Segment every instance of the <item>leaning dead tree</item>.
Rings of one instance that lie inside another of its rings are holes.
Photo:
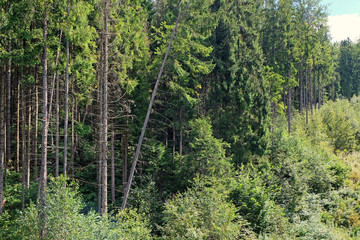
[[[127,184],[125,189],[124,190],[124,195],[121,208],[123,211],[126,207],[126,205],[135,170],[139,156],[146,129],[149,119],[151,111],[159,84],[163,71],[164,70],[171,47],[173,40],[174,40],[181,14],[180,10],[175,24],[175,25],[174,29],[172,33],[166,53],[164,58],[154,87],[149,105],[142,129],[137,146],[134,158],[130,172]]]

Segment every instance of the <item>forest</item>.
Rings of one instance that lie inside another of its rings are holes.
[[[328,10],[319,0],[0,0],[0,239],[135,239],[230,239],[309,239],[360,239],[360,91],[360,42],[353,42],[349,39],[336,43],[332,42],[327,22]]]

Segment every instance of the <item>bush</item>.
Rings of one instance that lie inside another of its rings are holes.
[[[121,212],[115,216],[98,216],[95,212],[91,212],[86,215],[81,213],[83,207],[82,200],[78,193],[78,187],[74,182],[68,184],[64,176],[57,179],[52,179],[47,190],[46,205],[44,212],[45,216],[45,224],[40,220],[40,209],[33,203],[24,211],[16,222],[14,234],[14,239],[39,239],[40,229],[45,225],[46,239],[123,239],[151,239],[150,232],[147,228],[147,222],[143,220],[142,216],[131,210]]]
[[[223,191],[218,188],[216,183],[210,183],[204,179],[196,179],[194,187],[189,189],[184,194],[179,194],[174,198],[166,203],[165,218],[164,216],[165,226],[163,227],[164,239],[230,239],[238,239],[241,237],[250,239],[254,237],[251,231],[246,226],[245,222],[236,216],[236,209],[234,205],[226,201],[226,196]]]
[[[238,180],[230,194],[230,198],[237,208],[237,213],[246,220],[248,221],[253,230],[257,233],[266,233],[273,232],[277,234],[281,234],[285,232],[287,227],[287,218],[285,218],[284,210],[281,206],[276,204],[272,199],[276,190],[275,188],[266,186],[262,180],[263,176],[258,175],[255,171],[247,171],[243,170],[238,177]]]

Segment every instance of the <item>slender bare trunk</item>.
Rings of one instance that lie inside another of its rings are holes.
[[[18,80],[17,89],[17,120],[16,137],[16,171],[19,172],[20,164],[20,101],[20,90],[21,92],[20,84],[21,86],[20,80]]]
[[[142,129],[137,146],[134,158],[130,172],[129,178],[127,184],[124,194],[122,205],[122,209],[123,211],[126,207],[127,200],[129,195],[130,188],[132,183],[135,170],[140,152],[146,129],[149,119],[152,107],[156,94],[161,77],[171,48],[172,42],[175,36],[178,24],[179,21],[181,16],[179,10],[179,12],[173,32],[171,36],[167,50],[161,67],[154,87],[152,94],[147,112]]]
[[[128,117],[126,117],[126,128],[122,138],[122,146],[123,144],[122,157],[123,161],[122,162],[122,185],[123,191],[125,190],[127,182],[128,163],[128,127],[129,129],[128,121]]]
[[[320,92],[321,94],[320,88],[321,90],[320,81],[321,74],[319,69],[318,74],[318,109],[322,108],[321,107],[321,96]]]
[[[5,85],[4,87],[4,82],[2,78],[0,78],[1,79],[0,86],[0,217],[3,211],[3,204],[2,206],[3,200],[4,180],[4,162],[5,156],[4,151],[5,128],[5,123],[4,125],[5,119],[5,107],[4,95],[5,97],[4,91]]]
[[[35,106],[34,126],[34,133],[33,148],[34,166],[34,179],[37,180],[38,178],[38,121],[39,105],[38,86],[38,80],[36,67],[34,72],[35,78],[35,103],[34,108]]]
[[[66,64],[65,83],[65,110],[64,129],[64,152],[63,175],[66,176],[67,170],[67,158],[68,138],[68,114],[69,108],[68,104],[69,92],[69,42],[68,37],[67,35],[66,46]]]
[[[10,57],[8,62],[7,87],[7,114],[6,133],[6,154],[5,169],[7,168],[7,164],[10,162],[11,156],[11,72],[12,62]],[[11,46],[11,40],[10,38],[9,47],[9,52],[11,52],[12,51]]]
[[[172,149],[172,153],[173,161],[174,161],[176,149],[176,133],[175,126],[173,126],[173,132],[172,137],[173,135],[172,143],[173,141]]]
[[[45,0],[44,6],[43,29],[43,37],[44,41],[43,54],[43,115],[42,122],[43,120],[42,137],[42,147],[41,168],[39,186],[39,195],[38,197],[41,210],[40,218],[42,223],[41,228],[40,237],[45,238],[46,233],[45,228],[46,230],[45,221],[46,217],[44,212],[46,201],[46,196],[47,174],[47,136],[48,132],[47,119],[48,102],[47,87],[47,4]]]
[[[24,86],[22,86],[23,94],[21,94],[21,120],[22,124],[21,129],[21,152],[22,172],[22,209],[26,208],[25,207],[25,198],[26,178],[27,169],[26,162],[26,146],[25,123],[26,108],[25,103],[25,91]],[[23,78],[23,71],[21,71],[21,81]]]
[[[304,96],[305,98],[305,102],[306,118],[306,124],[308,124],[308,79],[307,75],[308,77],[307,70],[306,73],[305,86],[304,90],[305,88],[305,92]]]
[[[181,108],[179,114],[180,126],[179,141],[179,155],[182,156],[183,141],[183,137],[182,122],[182,113]]]
[[[112,124],[111,137],[111,198],[112,204],[115,204],[115,133],[114,124]]]
[[[106,215],[107,211],[107,171],[108,149],[107,143],[108,121],[108,64],[108,18],[109,4],[108,0],[104,0],[104,47],[103,51],[104,56],[103,75],[103,103],[102,101],[103,107],[103,127],[102,146],[103,144],[102,151],[102,198],[101,213]]]
[[[32,108],[30,100],[31,98],[31,94],[32,92],[30,88],[29,90],[29,95],[30,95],[28,99],[29,99],[28,114],[28,120],[27,145],[27,155],[26,153],[27,158],[26,169],[27,167],[26,178],[26,186],[28,190],[30,186],[30,180],[31,154],[31,118]]]
[[[299,89],[300,87],[299,96],[299,110],[302,115],[303,112],[303,98],[304,100],[303,93],[304,88],[303,85],[303,65],[301,61],[300,65],[299,74]]]
[[[102,194],[102,151],[103,151],[102,147],[103,147],[102,143],[103,127],[102,122],[103,116],[102,118],[103,112],[102,95],[102,84],[101,77],[99,77],[100,82],[99,85],[98,95],[98,99],[100,102],[100,113],[99,117],[98,136],[98,172],[97,176],[98,188],[98,212],[101,212]]]
[[[72,106],[71,124],[71,148],[70,165],[70,177],[73,178],[74,178],[74,161],[76,149],[75,134],[75,124],[76,109],[77,109],[76,105],[76,101],[74,98]],[[75,90],[73,88],[72,86],[72,90]],[[73,92],[75,91],[71,91]]]
[[[57,74],[56,87],[56,121],[56,129],[55,136],[56,134],[55,141],[55,177],[58,177],[59,175],[59,151],[60,133],[60,120],[59,114],[60,112],[59,97],[60,86],[59,81],[60,81],[59,74]]]

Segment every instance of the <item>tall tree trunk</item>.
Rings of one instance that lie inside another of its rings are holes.
[[[25,122],[26,109],[25,100],[25,88],[26,87],[22,86],[23,93],[21,95],[21,120],[22,124],[21,129],[21,152],[22,172],[22,209],[26,208],[25,207],[25,198],[26,178],[27,169],[26,162],[26,147]],[[23,71],[21,71],[21,80],[23,80]]]
[[[64,152],[63,171],[63,175],[66,176],[67,172],[67,162],[68,134],[68,116],[69,108],[68,104],[69,96],[69,36],[67,36],[66,39],[66,64],[65,83],[65,107],[64,126]],[[67,6],[68,16],[69,14],[69,0],[67,2]]]
[[[287,97],[287,112],[288,128],[288,133],[291,134],[291,109],[292,105],[291,101],[292,96],[291,91],[293,90],[289,87],[288,86]],[[289,80],[290,78],[290,73],[289,75]]]
[[[320,84],[320,80],[321,74],[319,69],[318,74],[318,109],[322,108],[321,107],[321,99],[320,94],[321,90],[320,92],[321,87]]]
[[[0,89],[0,217],[3,211],[3,200],[4,180],[4,169],[5,151],[4,147],[5,143],[5,106],[5,102],[4,97],[7,96],[3,93],[5,93],[5,88],[3,79],[1,76]]]
[[[304,95],[305,99],[305,103],[306,119],[306,124],[308,124],[308,73],[307,75],[308,68],[305,73],[306,76],[305,81],[305,89],[304,87],[305,91]]]
[[[175,158],[176,146],[176,133],[175,126],[173,126],[173,127],[172,131],[173,129],[172,138],[173,136],[172,143],[173,141],[172,150],[172,154],[173,162]]]
[[[29,90],[29,95],[30,95],[28,99],[29,99],[28,114],[28,129],[27,136],[27,152],[26,157],[27,155],[27,161],[26,165],[27,169],[26,178],[26,186],[28,190],[30,186],[30,171],[31,163],[30,165],[31,159],[31,119],[32,112],[31,101],[30,102],[32,92],[30,88]]]
[[[114,123],[112,124],[111,135],[111,198],[112,204],[115,204],[115,134]]]
[[[308,75],[309,83],[308,82],[309,89],[309,105],[311,113],[312,116],[313,114],[313,87],[312,74],[312,70],[310,65],[309,67],[309,74],[308,72],[309,76]]]
[[[147,112],[142,129],[137,146],[136,150],[129,177],[125,191],[122,203],[122,210],[126,209],[126,205],[130,189],[133,179],[134,174],[141,148],[146,129],[149,119],[152,107],[156,94],[161,77],[171,48],[172,42],[175,36],[178,24],[179,21],[181,16],[180,11],[179,12],[175,25],[173,32],[171,36],[167,50],[161,67],[154,87],[152,94]]]
[[[7,164],[10,162],[11,156],[11,70],[12,62],[10,57],[8,62],[7,87],[7,114],[6,133],[6,154],[5,169],[7,168]],[[11,40],[10,38],[9,47],[9,53],[12,51],[11,46]]]
[[[303,89],[304,91],[303,82],[303,65],[301,61],[300,65],[299,74],[299,89],[300,87],[299,96],[299,110],[302,115],[303,112]]]
[[[71,125],[71,147],[70,166],[70,176],[73,180],[74,176],[74,161],[76,149],[75,132],[75,118],[77,109],[76,102],[75,98],[74,97],[72,106]],[[72,88],[72,92],[74,92],[73,86]]]
[[[35,76],[35,102],[34,106],[35,108],[34,115],[35,113],[34,120],[34,134],[33,147],[34,167],[34,180],[37,180],[38,178],[38,122],[39,104],[38,85],[38,79],[36,67],[35,68],[34,74]]]
[[[60,119],[59,115],[60,111],[59,98],[60,87],[59,80],[60,82],[59,74],[57,74],[56,87],[56,120],[55,118],[56,124],[56,129],[55,136],[56,134],[55,141],[55,177],[58,177],[59,175],[59,151],[60,133]]]
[[[21,83],[19,79],[18,78],[17,89],[17,120],[16,137],[16,171],[19,172],[20,162],[20,107],[21,99],[20,101]]]
[[[100,81],[99,85],[98,94],[98,99],[100,103],[100,110],[98,132],[98,146],[97,144],[98,150],[98,172],[97,176],[98,188],[98,212],[101,212],[102,196],[102,156],[103,148],[102,150],[103,145],[102,145],[103,125],[102,123],[103,117],[102,118],[103,113],[102,94],[102,83],[101,76],[99,76],[99,81]]]
[[[124,192],[127,184],[128,160],[128,129],[129,131],[128,117],[126,117],[126,126],[122,139],[122,144],[123,148],[122,153],[122,188]]]
[[[182,122],[182,110],[180,109],[179,115],[180,125],[179,140],[179,156],[182,156],[183,142],[183,137]]]
[[[101,213],[106,215],[107,211],[107,166],[108,154],[107,156],[108,150],[107,143],[108,121],[108,63],[108,18],[109,4],[108,0],[104,0],[104,37],[103,35],[104,43],[104,49],[103,56],[104,54],[103,77],[103,116],[103,128],[102,145],[103,143],[102,152],[102,198]]]
[[[43,54],[43,109],[43,115],[42,122],[43,120],[42,137],[42,145],[41,168],[39,186],[39,195],[38,193],[39,204],[41,209],[40,218],[42,222],[41,230],[40,235],[41,238],[45,238],[46,233],[45,230],[46,229],[45,222],[46,217],[44,213],[45,206],[46,202],[46,196],[47,174],[47,138],[48,130],[47,121],[48,99],[47,90],[48,92],[47,85],[47,2],[45,1],[44,5],[43,28],[43,37],[44,41]]]

